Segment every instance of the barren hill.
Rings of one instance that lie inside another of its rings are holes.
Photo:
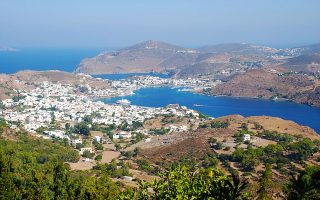
[[[259,68],[264,65],[273,64],[278,61],[270,58],[269,56],[278,52],[278,50],[273,48],[249,44],[223,44],[194,49],[186,48],[161,42],[149,40],[115,52],[104,52],[92,58],[83,59],[76,70],[76,72],[82,72],[92,74],[124,73],[141,72],[150,72],[154,71],[159,72],[172,72],[177,76],[190,76],[204,74],[214,74],[218,73],[222,70],[227,69],[232,71],[243,70],[254,68]]]
[[[317,53],[309,53],[305,54],[295,57],[288,59],[286,63],[282,66],[289,68],[287,69],[294,71],[315,72],[313,73],[320,71],[320,51]]]
[[[198,49],[200,52],[207,53],[219,53],[217,54],[224,53],[230,53],[242,55],[254,55],[265,56],[274,54],[278,52],[279,52],[279,50],[271,47],[262,46],[258,45],[243,43],[231,43],[227,44],[221,44],[208,46],[202,47]]]
[[[254,124],[258,123],[260,125],[266,130],[271,131],[275,131],[280,134],[286,134],[298,137],[304,137],[312,139],[312,140],[319,139],[320,137],[314,130],[308,127],[300,125],[292,121],[270,116],[258,116],[244,117],[240,115],[230,115],[214,119],[214,121],[228,121],[230,124],[228,128],[216,129],[201,128],[194,131],[190,131],[178,134],[182,134],[184,139],[177,140],[169,144],[163,144],[163,145],[150,148],[142,148],[143,156],[155,162],[165,160],[176,161],[186,157],[190,158],[190,157],[198,159],[203,157],[207,153],[212,151],[208,142],[208,138],[213,137],[220,141],[226,140],[229,141],[235,133],[240,130],[243,123],[247,124],[249,130],[256,134],[260,131],[256,129]],[[261,140],[260,146],[265,146],[268,145],[263,143],[268,141]]]
[[[224,83],[212,88],[208,93],[214,95],[221,95],[234,96],[245,97],[264,98],[268,99],[273,98],[283,98],[291,100],[296,102],[309,104],[312,105],[320,106],[319,81],[313,76],[308,76],[300,74],[284,74],[271,72],[265,69],[260,69],[258,70],[251,70],[245,73],[239,74],[233,77],[228,81]]]
[[[315,72],[319,70],[317,64],[319,48],[320,45],[313,45],[295,48],[278,49],[266,46],[252,44],[240,43],[223,44],[207,46],[196,49],[185,48],[162,42],[149,40],[120,50],[115,52],[103,52],[96,56],[82,60],[75,72],[81,72],[91,74],[129,73],[140,72],[169,72],[177,76],[194,76],[206,74],[228,76],[233,75],[238,72],[243,72],[252,69],[257,69],[269,66],[282,66],[290,70],[296,71]]]
[[[151,41],[146,41],[127,48],[122,49],[116,52],[108,52],[102,53],[95,57],[83,60],[78,67],[76,71],[79,72],[83,72],[93,74],[122,73],[141,72],[150,72],[154,71],[158,72],[162,72],[178,66],[184,65],[194,60],[195,56],[198,52],[194,50],[181,47],[161,42],[155,41],[149,40]]]
[[[320,52],[320,43],[316,43],[318,44],[306,45],[308,46],[297,47],[303,49],[302,52],[302,54],[313,53]]]

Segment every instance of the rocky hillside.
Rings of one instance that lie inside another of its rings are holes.
[[[208,46],[202,47],[198,49],[200,52],[207,53],[214,53],[218,54],[225,53],[230,53],[242,55],[256,55],[261,56],[274,55],[274,54],[279,52],[279,50],[275,48],[264,46],[257,45],[244,43],[232,43],[228,44],[221,44]]]
[[[122,49],[116,52],[110,52],[102,53],[95,57],[83,60],[75,71],[93,74],[123,73],[140,72],[163,72],[171,69],[175,69],[177,66],[181,66],[185,65],[194,61],[198,52],[194,50],[173,45],[161,42],[153,41],[146,41],[130,47]]]
[[[320,87],[319,80],[313,76],[308,76],[303,74],[289,73],[275,73],[273,70],[272,72],[266,69],[261,69],[257,70],[251,70],[245,73],[236,75],[226,82],[208,90],[207,93],[213,95],[225,95],[230,96],[249,97],[271,99],[282,98],[291,100],[296,102],[303,103],[311,105],[320,106],[320,92],[319,94]]]
[[[320,51],[317,53],[309,53],[305,54],[295,57],[288,59],[287,62],[282,65],[290,70],[294,71],[313,72],[313,73],[320,72]]]
[[[319,45],[313,45],[295,48],[276,49],[271,47],[242,43],[222,44],[202,47],[197,49],[193,49],[181,47],[162,42],[149,40],[115,52],[104,52],[92,58],[83,59],[75,71],[92,74],[126,73],[143,72],[168,72],[177,76],[194,76],[206,74],[210,74],[216,77],[229,76],[252,69],[257,69],[268,66],[280,66],[284,67],[289,71],[294,71],[317,72],[320,68],[314,65],[318,64],[316,52],[319,52]],[[309,54],[313,54],[311,57]]]
[[[282,62],[264,56],[252,55],[238,55],[234,53],[230,52],[231,53],[222,53],[218,54],[214,53],[203,53],[199,55],[195,63],[176,68],[176,76],[185,77],[195,75],[199,75],[208,74],[212,75],[216,78],[221,79],[224,77],[232,76],[232,75],[244,72],[251,69],[259,69],[265,66],[273,65],[277,65]]]
[[[274,199],[282,199],[283,193],[281,189],[290,176],[287,174],[294,173],[296,169],[300,170],[304,168],[304,163],[311,165],[318,165],[318,160],[320,155],[317,147],[306,157],[301,157],[297,159],[296,155],[306,152],[315,147],[320,137],[316,132],[308,127],[302,126],[290,121],[279,118],[264,116],[259,116],[245,117],[238,115],[231,115],[218,118],[202,123],[198,129],[191,131],[187,131],[180,133],[173,133],[162,136],[155,136],[150,142],[154,140],[166,141],[159,146],[145,146],[143,141],[137,144],[140,148],[140,154],[137,159],[142,160],[149,160],[151,166],[156,166],[160,168],[174,164],[187,164],[191,166],[215,166],[227,173],[236,173],[250,181],[249,190],[254,197],[258,191],[260,178],[267,164],[272,164],[272,170],[270,173],[272,177],[272,186],[268,186],[268,191],[273,195]],[[250,134],[250,141],[243,141],[244,134]],[[177,138],[181,137],[182,139],[172,141],[167,139],[168,137]],[[298,151],[301,147],[302,151]]]

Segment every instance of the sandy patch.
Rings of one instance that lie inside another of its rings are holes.
[[[73,170],[88,170],[92,169],[92,167],[96,165],[95,161],[93,161],[85,162],[80,159],[77,163],[67,163],[70,165],[70,169]]]
[[[120,152],[114,151],[104,151],[102,154],[102,158],[101,163],[109,163],[113,160],[111,159],[114,159],[120,156]]]

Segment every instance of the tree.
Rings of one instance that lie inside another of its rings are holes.
[[[1,118],[0,119],[0,136],[4,131],[4,130],[7,126],[7,124],[5,120]]]
[[[71,126],[70,123],[66,123],[65,126],[65,130],[68,131],[69,130]]]
[[[109,177],[107,174],[103,174],[101,177],[95,180],[96,182],[95,186],[99,196],[100,197],[95,199],[116,199],[120,192],[120,190],[119,186],[114,183]]]
[[[97,142],[94,142],[94,143],[96,150],[103,150],[104,148],[104,147],[101,143]]]
[[[136,161],[140,170],[147,172],[151,172],[151,168],[152,169],[149,161],[147,160],[138,160]]]
[[[195,199],[217,199],[226,200],[247,199],[247,194],[243,191],[246,189],[247,185],[246,181],[242,181],[239,179],[225,176],[220,170],[214,168],[190,170],[190,168],[183,166],[176,166],[171,168],[165,173],[160,174],[160,179],[149,183],[141,181],[139,183],[139,187],[136,191],[128,190],[120,195],[120,199]],[[151,188],[154,192],[149,194],[148,188]]]
[[[263,126],[256,122],[254,122],[254,126],[256,130],[262,130],[263,128]]]
[[[303,139],[290,145],[289,148],[290,150],[294,151],[294,152],[293,156],[298,159],[303,160],[304,160],[313,154],[316,150],[316,145],[308,138],[303,138]]]
[[[232,159],[237,162],[240,162],[242,168],[247,171],[251,171],[253,170],[255,166],[259,164],[259,157],[263,156],[263,148],[255,148],[257,149],[252,148],[245,150],[238,148],[233,152],[232,157]]]
[[[95,160],[99,161],[102,160],[102,154],[98,154],[95,158]]]
[[[283,154],[281,153],[285,150],[284,149],[281,145],[277,144],[271,144],[267,145],[264,149],[264,151],[267,155],[274,156],[278,156]]]
[[[119,125],[119,129],[125,131],[129,131],[129,125],[127,121],[124,121],[124,123],[123,121],[121,125]]]
[[[92,159],[94,155],[94,153],[89,152],[91,151],[85,150],[82,155],[84,155],[82,156],[88,158]]]
[[[13,176],[11,170],[11,162],[9,158],[0,150],[0,199],[15,199],[15,186],[13,180]]]
[[[211,136],[208,140],[208,142],[212,144],[217,142],[217,139],[212,137]]]
[[[142,150],[138,147],[136,147],[133,152],[133,156],[136,157],[141,151]]]
[[[117,184],[111,181],[108,177],[106,173],[100,171],[95,173],[80,171],[70,171],[69,166],[63,162],[74,162],[78,161],[79,156],[78,152],[70,148],[61,146],[50,141],[39,139],[31,139],[26,136],[22,136],[16,141],[6,140],[0,137],[0,199],[63,199],[117,199],[120,189]],[[123,175],[129,172],[126,165],[123,170],[119,169]]]
[[[138,121],[133,121],[132,124],[132,129],[135,130],[143,126],[143,123]]]
[[[265,171],[263,173],[259,184],[258,197],[259,200],[267,200],[272,199],[269,194],[268,191],[272,183],[272,179],[271,181],[272,175],[272,169],[270,164],[267,164],[265,167]]]
[[[134,137],[132,141],[130,141],[134,144],[139,142],[145,138],[146,137],[143,133],[137,132],[136,132]]]
[[[74,126],[74,130],[75,132],[83,135],[88,136],[90,135],[90,130],[88,126],[84,122],[80,122],[82,123],[79,123]]]
[[[211,121],[211,125],[210,123],[211,128],[226,128],[231,124],[227,121],[224,122],[220,121],[213,121],[212,123]]]
[[[216,155],[212,153],[206,153],[208,154],[204,154],[206,155],[204,156],[202,165],[205,167],[216,167],[218,165],[219,161]]]
[[[86,124],[92,124],[93,123],[92,118],[92,117],[87,115],[83,118],[83,122]]]
[[[230,178],[226,180],[226,185],[227,189],[225,190],[223,190],[225,199],[230,199],[234,200],[239,199],[245,199],[250,196],[249,195],[248,193],[244,193],[245,189],[248,187],[249,183],[246,179],[242,180],[240,178],[238,174],[232,173],[231,177],[233,178],[231,180]]]
[[[216,145],[215,143],[214,148],[218,150],[222,149],[223,145],[222,142],[216,142]]]
[[[246,123],[242,123],[241,125],[241,129],[248,131],[248,125]]]
[[[131,151],[124,151],[120,153],[122,154],[120,155],[127,157],[129,159],[131,159],[133,155],[133,152]]]
[[[56,162],[56,165],[54,166],[53,175],[53,179],[54,187],[53,185],[54,198],[57,199],[67,199],[69,195],[68,195],[70,184],[71,186],[71,181],[69,172],[62,162]]]
[[[116,151],[120,151],[122,148],[120,144],[116,143],[115,145]]]
[[[56,118],[54,112],[51,112],[51,120],[50,124],[55,124],[56,120]]]
[[[80,143],[76,143],[76,149],[80,150],[80,149],[84,147],[84,144]]]
[[[288,200],[292,200],[313,199],[320,199],[320,167],[313,166],[309,166],[303,171],[302,171],[297,175],[291,174],[291,177],[289,181],[286,185],[284,189]]]

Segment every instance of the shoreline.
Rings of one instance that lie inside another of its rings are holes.
[[[187,93],[209,97],[218,98],[238,99],[247,100],[251,100],[269,102],[289,103],[295,106],[302,106],[302,109],[306,109],[310,108],[318,110],[320,110],[320,108],[318,107],[308,105],[304,104],[300,104],[289,100],[280,100],[282,101],[277,100],[258,98],[242,97],[238,97],[222,95],[208,95],[201,93],[189,91],[178,91],[176,87],[173,87],[166,85],[163,86],[145,87],[139,89],[148,88],[161,88],[176,89],[177,91],[178,92]],[[272,114],[268,113],[262,114],[258,113],[254,115],[263,116],[269,116],[282,118],[284,119],[293,121],[303,126],[307,126],[311,128],[320,135],[320,129],[315,126],[311,125],[313,124],[316,125],[316,122],[312,122],[312,120],[308,122],[303,122],[294,118],[293,118],[282,116],[278,114]],[[105,99],[110,99],[120,97],[122,96],[113,96],[115,97],[99,98],[95,99],[104,103],[109,104],[116,104],[113,102],[106,102]],[[191,105],[185,105],[187,108],[192,109],[198,111],[202,113],[204,108],[200,109],[200,110]],[[252,116],[255,114],[246,113],[248,114],[235,111],[233,114],[239,114],[245,116]],[[130,105],[145,107],[150,107],[155,108],[162,107],[164,106],[152,106],[138,105],[134,103]],[[229,115],[230,114],[226,114],[215,116],[211,114],[205,113],[203,113],[205,114],[215,118],[218,117]],[[203,102],[196,102],[193,104],[203,104]],[[179,105],[179,102],[171,102],[172,104],[174,103],[178,103]],[[124,98],[125,98],[130,95],[125,95]],[[136,95],[136,93],[135,93],[131,95]],[[262,111],[260,112],[264,112],[266,111]],[[137,91],[136,89],[134,92]],[[130,97],[129,100],[131,101]],[[167,105],[170,104],[169,102]],[[290,115],[289,113],[288,116]]]

